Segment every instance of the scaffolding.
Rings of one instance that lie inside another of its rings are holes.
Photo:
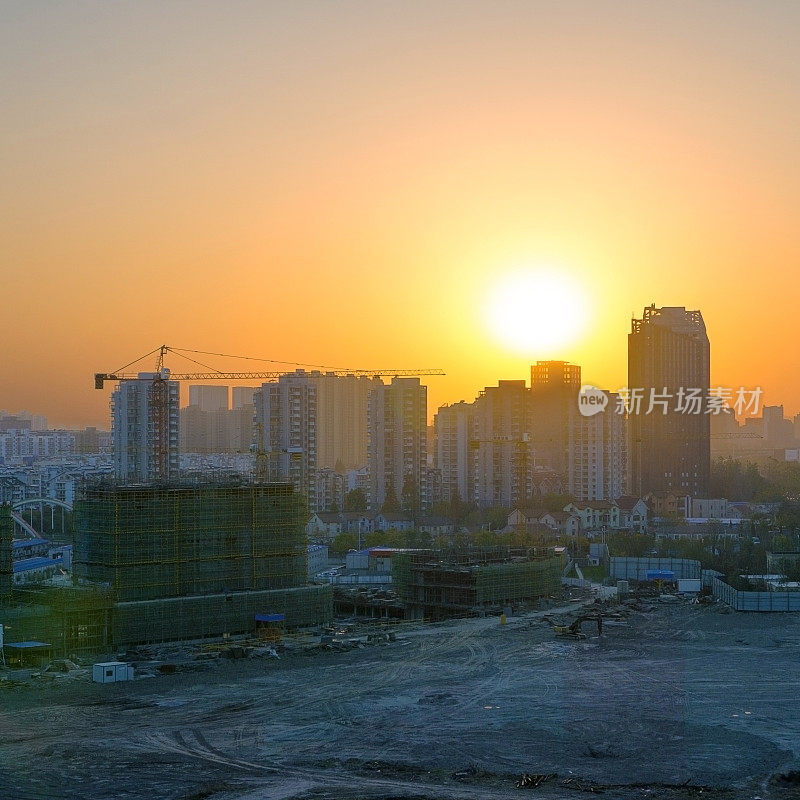
[[[514,603],[530,601],[556,592],[560,586],[560,579],[564,564],[563,558],[529,551],[515,551],[508,548],[474,549],[457,552],[408,552],[394,554],[392,561],[392,580],[394,589],[406,605],[407,616],[435,620],[475,614]]]
[[[178,640],[216,638],[224,635],[253,634],[256,629],[256,615],[277,614],[284,616],[284,624],[288,629],[331,622],[333,615],[332,586],[320,585],[261,591],[253,591],[117,603],[114,608],[113,637],[116,646],[130,646]]]
[[[3,504],[0,508],[0,601],[7,599],[11,596],[13,581],[13,563],[12,546],[14,531],[14,523],[11,513],[11,506]]]
[[[234,592],[285,589],[304,585],[307,580],[307,556],[303,505],[289,484],[211,485],[192,486],[103,486],[87,489],[75,505],[74,575],[77,580],[110,585],[121,602]]]
[[[255,632],[256,614],[282,614],[288,628],[331,621],[333,610],[331,586],[308,586],[305,504],[290,484],[212,484],[135,486],[101,485],[86,488],[75,505],[74,579],[83,585],[106,586],[115,595],[110,637],[115,647]]]
[[[14,589],[13,599],[0,604],[0,622],[4,623],[5,643],[15,643],[33,640],[46,642],[54,655],[64,657],[108,650],[112,644],[112,627],[113,597],[110,591],[94,588],[60,587]]]

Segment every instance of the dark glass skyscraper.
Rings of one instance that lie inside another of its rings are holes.
[[[579,393],[581,385],[581,367],[562,361],[540,361],[531,367],[532,418],[531,428],[538,465],[547,465],[556,471],[566,483],[569,463],[569,422],[572,413],[577,407]]]
[[[641,319],[633,319],[628,344],[628,375],[633,409],[629,416],[632,491],[640,497],[655,491],[698,497],[708,497],[710,478],[710,418],[706,411],[710,385],[710,354],[709,341],[701,312],[680,307],[657,308],[653,305],[645,308]],[[702,404],[688,402],[689,390],[699,391]],[[642,389],[638,410],[632,393]],[[651,397],[657,402],[651,406]]]

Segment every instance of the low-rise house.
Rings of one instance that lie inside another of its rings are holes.
[[[382,531],[395,530],[402,531],[411,530],[414,526],[413,519],[402,514],[390,512],[383,512],[376,515],[372,518],[372,531]]]
[[[435,536],[446,536],[453,535],[455,531],[455,526],[451,519],[444,517],[426,516],[422,517],[418,525],[418,529],[423,532]]]
[[[620,509],[615,503],[604,500],[570,502],[563,510],[579,517],[582,531],[589,532],[604,529],[618,529],[620,525]]]
[[[351,533],[358,535],[363,535],[372,531],[372,520],[365,512],[345,512],[338,515],[341,519],[344,532]]]
[[[333,512],[317,512],[312,514],[306,526],[308,539],[320,539],[331,540],[345,529],[341,514]]]
[[[642,532],[646,531],[648,520],[648,507],[646,503],[643,499],[632,496],[624,496],[619,498],[615,501],[620,510],[620,527],[627,530]]]
[[[741,519],[743,515],[742,511],[736,505],[729,503],[727,499],[721,498],[699,498],[685,497],[684,514],[685,519],[702,520],[720,520]]]
[[[577,536],[581,530],[581,519],[578,515],[565,511],[548,511],[541,515],[539,522],[551,530],[571,536]]]
[[[509,514],[507,522],[507,529],[522,531],[532,531],[540,528],[540,520],[544,511],[540,509],[516,509]]]

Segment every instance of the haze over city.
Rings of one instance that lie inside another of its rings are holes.
[[[0,284],[3,288],[0,390],[0,800],[572,800],[798,800],[800,796],[800,383],[797,309],[800,305],[800,4],[795,0],[89,0],[0,0]]]
[[[6,296],[2,406],[41,412],[57,425],[109,425],[107,395],[90,390],[93,372],[112,369],[160,344],[342,367],[442,367],[448,376],[429,381],[429,409],[467,397],[500,378],[523,378],[536,359],[561,358],[583,365],[585,380],[613,389],[626,384],[625,339],[632,315],[650,303],[701,308],[712,340],[711,385],[761,385],[767,401],[797,412],[800,377],[786,366],[794,356],[791,308],[800,298],[794,275],[800,250],[797,210],[800,176],[796,155],[800,67],[795,37],[800,9],[789,2],[685,3],[403,3],[244,3],[3,5],[0,56],[3,113],[2,268]],[[544,307],[534,290],[502,312],[503,285],[521,273],[524,287],[555,274],[561,305]],[[576,323],[561,340],[535,334],[545,312]]]

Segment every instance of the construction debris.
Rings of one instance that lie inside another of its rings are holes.
[[[557,773],[537,774],[524,773],[516,784],[516,788],[535,788],[547,782],[557,778]]]

